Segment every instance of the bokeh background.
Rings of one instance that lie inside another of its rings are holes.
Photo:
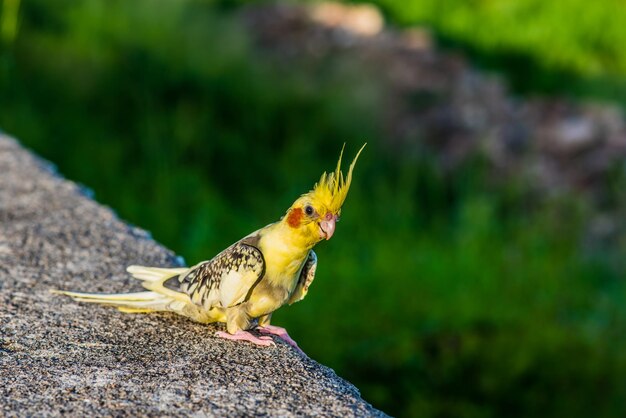
[[[0,0],[0,128],[57,165],[62,174],[93,189],[97,200],[114,208],[121,217],[145,229],[192,264],[208,258],[245,234],[279,218],[298,195],[310,189],[323,170],[332,169],[344,141],[350,158],[364,141],[369,143],[356,168],[353,185],[334,239],[316,248],[320,262],[316,281],[305,301],[278,311],[273,322],[286,327],[308,354],[357,385],[364,398],[390,415],[424,417],[626,417],[626,284],[625,280],[626,127],[626,3],[618,0],[587,1],[577,0],[420,0],[331,3],[274,3],[233,0]]]

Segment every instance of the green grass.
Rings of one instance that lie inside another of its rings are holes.
[[[97,200],[114,208],[123,218],[153,232],[155,238],[185,257],[189,264],[206,259],[249,232],[279,218],[295,198],[312,186],[323,170],[332,169],[344,140],[350,155],[366,140],[370,142],[359,162],[336,236],[316,248],[320,261],[317,277],[305,301],[276,312],[275,323],[286,326],[307,353],[359,386],[365,399],[393,415],[429,417],[570,416],[621,416],[625,414],[626,333],[625,286],[618,268],[626,247],[617,245],[600,252],[582,251],[582,230],[591,210],[583,198],[569,195],[557,200],[529,200],[525,184],[494,184],[479,156],[452,174],[443,174],[427,154],[409,159],[389,150],[380,132],[379,86],[371,74],[339,56],[318,72],[301,65],[284,69],[256,52],[230,13],[203,1],[140,1],[51,2],[30,0],[22,3],[19,35],[0,54],[0,127],[58,165],[63,174],[94,189]],[[623,203],[623,178],[615,176],[615,200]],[[418,8],[394,8],[409,21]],[[507,40],[506,25],[496,31]],[[575,71],[595,73],[583,66]]]
[[[556,0],[552,1],[528,0],[519,1],[511,0],[406,0],[374,0],[382,9],[391,21],[404,25],[422,24],[432,28],[435,35],[444,46],[462,50],[473,58],[475,63],[504,72],[517,91],[540,93],[555,93],[616,101],[625,107],[626,87],[626,55],[622,46],[626,43],[626,6],[620,0],[604,0],[593,2],[581,0]]]

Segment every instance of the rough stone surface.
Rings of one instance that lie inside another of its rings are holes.
[[[0,134],[0,416],[102,416],[378,416],[385,415],[362,400],[357,389],[329,369],[299,354],[281,341],[271,349],[217,339],[213,335],[218,327],[198,324],[172,314],[125,314],[108,307],[75,303],[68,298],[50,293],[51,289],[110,292],[140,290],[140,285],[123,271],[128,264],[178,266],[175,254],[154,242],[146,232],[121,222],[113,212],[90,199],[84,189],[55,175],[53,168],[22,148],[13,140]]]

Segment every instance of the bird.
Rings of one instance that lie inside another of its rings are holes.
[[[208,260],[191,267],[167,268],[132,265],[126,269],[146,290],[141,292],[108,294],[54,290],[54,292],[71,297],[76,301],[116,306],[120,311],[130,313],[173,312],[200,323],[225,323],[226,331],[216,331],[215,336],[228,340],[246,341],[259,346],[274,346],[272,334],[302,352],[284,328],[270,325],[272,314],[285,304],[292,304],[305,298],[314,279],[318,261],[313,247],[321,241],[333,238],[350,185],[355,165],[366,144],[361,147],[354,158],[345,177],[340,169],[345,145],[344,143],[334,172],[324,172],[311,190],[297,198],[280,219],[244,237]]]

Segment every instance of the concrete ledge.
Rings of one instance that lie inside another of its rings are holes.
[[[91,200],[80,187],[59,177],[50,166],[22,148],[16,141],[0,134],[0,400],[0,416],[58,415],[169,416],[384,416],[361,399],[354,386],[337,376],[332,370],[298,354],[280,341],[275,348],[263,349],[246,344],[236,344],[213,337],[216,327],[197,324],[178,316],[168,314],[128,315],[106,307],[78,304],[48,291],[54,288],[110,292],[140,290],[140,285],[123,271],[130,264],[174,266],[178,263],[176,255],[152,240],[146,232],[121,222],[112,211]]]

